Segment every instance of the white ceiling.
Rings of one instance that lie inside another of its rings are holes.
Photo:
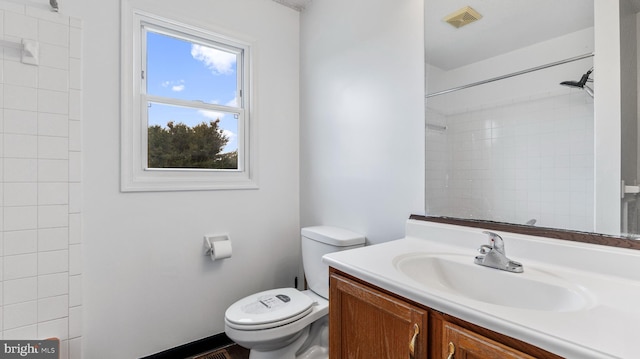
[[[442,69],[448,70],[472,63],[556,37],[593,26],[593,0],[425,0],[425,54],[427,63]],[[457,29],[441,19],[466,5],[470,6],[483,15],[482,19]]]
[[[486,59],[563,35],[594,26],[593,0],[425,0],[425,54],[427,63],[444,70],[448,70]],[[483,19],[458,29],[443,21],[444,17],[465,6],[470,6],[483,15]],[[312,0],[272,0],[301,12],[310,4]],[[640,0],[628,0],[636,12],[640,11]]]

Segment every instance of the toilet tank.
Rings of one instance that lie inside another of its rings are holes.
[[[328,266],[322,262],[322,256],[326,254],[364,246],[365,242],[365,238],[362,234],[355,233],[345,229],[327,226],[315,226],[311,227],[306,227],[301,229],[301,241],[303,266],[308,286],[312,291],[321,296],[328,299],[329,288],[329,279]]]

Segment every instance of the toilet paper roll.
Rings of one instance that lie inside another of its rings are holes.
[[[222,241],[217,241],[211,242],[210,258],[214,261],[217,260],[231,257],[232,253],[232,248],[230,240],[226,240]]]

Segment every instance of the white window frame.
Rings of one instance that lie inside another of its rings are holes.
[[[257,189],[257,157],[254,119],[251,115],[251,44],[217,33],[177,22],[125,6],[123,1],[122,19],[121,100],[121,192],[156,191],[210,190],[237,189]],[[241,75],[238,87],[243,92],[238,95],[238,108],[192,101],[170,100],[163,98],[159,103],[209,110],[238,113],[238,170],[166,168],[147,168],[147,136],[148,132],[147,115],[147,101],[159,99],[146,93],[146,57],[142,50],[146,48],[145,26],[159,33],[209,46],[228,49],[240,49],[236,69]]]

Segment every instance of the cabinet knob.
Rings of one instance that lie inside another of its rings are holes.
[[[447,359],[454,359],[455,349],[456,351],[455,345],[451,342],[449,342],[448,347],[449,349]]]
[[[418,335],[420,331],[419,328],[418,324],[414,324],[414,333],[411,340],[409,344],[409,359],[414,359],[415,357],[415,343]]]

